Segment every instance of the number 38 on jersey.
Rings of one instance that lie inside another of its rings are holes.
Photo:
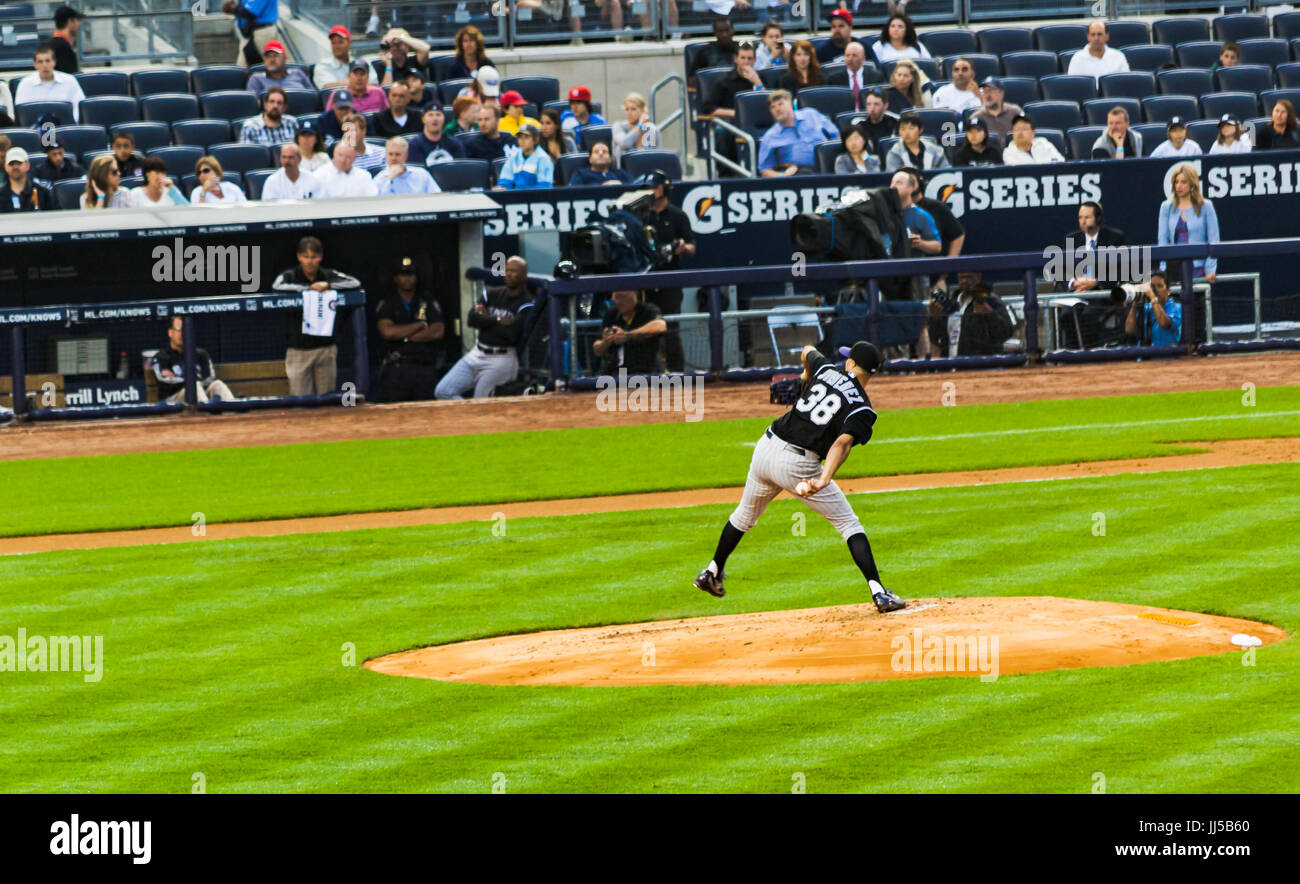
[[[817,426],[825,426],[840,410],[844,404],[841,396],[823,383],[818,382],[812,385],[808,390],[806,395],[795,404],[795,408],[800,412],[806,414],[811,422]]]

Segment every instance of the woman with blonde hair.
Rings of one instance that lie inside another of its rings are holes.
[[[780,88],[790,92],[792,96],[797,94],[799,89],[822,85],[822,71],[812,44],[806,40],[796,40],[789,53],[789,61],[787,71],[780,81]]]
[[[927,88],[929,81],[925,73],[910,59],[900,59],[896,63],[890,77],[890,84],[885,91],[887,110],[896,113],[900,113],[910,107],[930,107],[930,96]]]
[[[613,157],[615,165],[621,164],[622,155],[627,151],[642,148],[659,147],[659,134],[648,113],[646,99],[638,93],[633,92],[626,96],[623,103],[625,119],[616,121],[613,125]]]
[[[199,182],[190,195],[191,204],[242,202],[247,200],[242,189],[230,182],[224,180],[222,167],[216,159],[211,156],[203,156],[197,162],[194,169]]]
[[[493,62],[487,57],[483,35],[479,29],[472,25],[466,25],[457,32],[455,38],[455,60],[450,67],[447,79],[474,78],[478,68],[485,66],[493,66]]]
[[[1220,235],[1217,213],[1213,204],[1203,197],[1197,171],[1192,164],[1181,164],[1174,169],[1170,179],[1171,194],[1160,208],[1157,245],[1175,245],[1220,242]],[[1217,258],[1211,257],[1205,259],[1194,259],[1194,276],[1203,276],[1211,284],[1215,282],[1217,273]],[[1173,281],[1180,279],[1179,261],[1168,261],[1169,279]],[[1184,303],[1190,297],[1190,293],[1182,293]]]
[[[129,191],[120,187],[121,174],[117,159],[112,153],[98,155],[92,162],[88,171],[85,191],[80,198],[81,209],[129,208]]]

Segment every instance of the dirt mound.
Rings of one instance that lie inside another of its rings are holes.
[[[913,599],[903,611],[881,616],[870,604],[704,617],[514,635],[417,649],[366,661],[366,667],[378,673],[486,684],[604,686],[818,683],[961,675],[993,679],[1001,675],[1087,667],[1125,665],[1244,650],[1229,639],[1239,633],[1257,637],[1264,646],[1288,637],[1280,628],[1253,621],[1151,607],[1050,597]]]

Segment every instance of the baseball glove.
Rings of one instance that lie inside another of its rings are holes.
[[[800,375],[792,374],[774,376],[770,386],[770,404],[793,405],[799,398],[802,391],[803,383]]]

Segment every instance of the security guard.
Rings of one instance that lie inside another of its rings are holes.
[[[417,271],[412,257],[402,257],[396,265],[393,277],[396,293],[382,301],[377,310],[377,327],[384,341],[385,352],[380,371],[380,394],[382,402],[393,402],[431,399],[434,395],[437,368],[443,350],[444,320],[437,303],[427,290],[417,290]]]

